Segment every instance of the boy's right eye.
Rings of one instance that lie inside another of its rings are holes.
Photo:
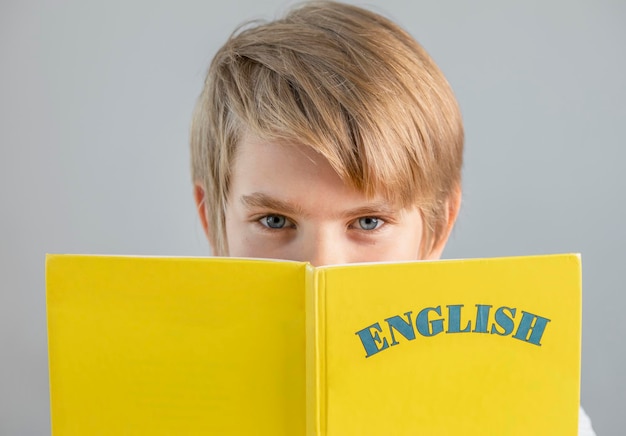
[[[290,226],[294,225],[285,217],[281,215],[268,215],[263,217],[259,221],[263,226],[272,229],[281,229]]]

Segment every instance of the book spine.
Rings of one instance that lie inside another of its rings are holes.
[[[310,266],[307,271],[306,294],[306,432],[307,436],[317,436],[326,434],[326,404],[325,367],[326,358],[325,351],[325,278],[324,271],[317,270]]]

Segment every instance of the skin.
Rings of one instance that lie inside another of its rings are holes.
[[[424,222],[417,208],[400,208],[380,197],[369,198],[342,181],[323,157],[310,148],[299,144],[267,142],[248,135],[241,140],[233,168],[226,215],[226,232],[230,257],[271,258],[302,261],[308,261],[316,266],[360,262],[418,260]],[[460,202],[460,190],[456,190],[448,202],[445,231],[438,243],[426,254],[425,259],[434,260],[440,257],[458,213]],[[200,183],[195,184],[195,197],[202,224],[206,233],[209,224],[203,201],[204,191]]]

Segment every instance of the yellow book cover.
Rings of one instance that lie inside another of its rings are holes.
[[[562,255],[447,261],[365,264],[314,268],[306,263],[247,259],[48,255],[46,270],[52,433],[59,435],[200,435],[456,435],[460,434],[535,435],[576,435],[579,400],[581,305],[580,258],[576,255]]]

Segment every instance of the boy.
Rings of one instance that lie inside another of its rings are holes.
[[[224,256],[275,258],[308,261],[315,265],[375,261],[395,261],[440,258],[460,208],[463,130],[459,106],[444,76],[426,52],[410,35],[389,20],[361,8],[333,2],[314,2],[293,10],[283,19],[243,30],[233,35],[214,57],[193,119],[191,140],[194,193],[200,218],[214,254]],[[585,415],[581,413],[580,434],[594,434]]]

